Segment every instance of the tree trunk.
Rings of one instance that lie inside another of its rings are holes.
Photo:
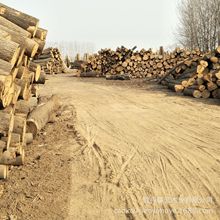
[[[22,28],[30,32],[32,35],[33,36],[35,35],[38,27],[39,21],[38,19],[26,14],[16,10],[16,9],[11,8],[1,3],[0,4],[0,15],[5,18]]]
[[[6,40],[2,38],[0,38],[0,59],[2,59],[8,62],[14,66],[18,58],[20,50],[20,48],[19,44],[15,43],[16,42]]]
[[[61,105],[57,96],[53,95],[48,101],[48,102],[39,106],[34,110],[31,112],[28,118],[27,122],[28,132],[34,133],[33,134],[35,137],[39,131],[50,121],[50,116],[59,109],[60,105]]]
[[[32,58],[33,57],[34,57],[38,50],[39,46],[39,44],[35,41],[32,39],[31,39],[25,35],[22,34],[12,30],[7,27],[0,25],[0,28],[4,30],[6,32],[10,34],[11,38],[11,40],[19,44],[23,48],[25,48],[25,54]]]

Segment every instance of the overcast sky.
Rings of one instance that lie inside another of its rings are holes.
[[[40,26],[46,28],[49,32],[47,40],[50,41],[91,42],[95,44],[95,48],[97,49],[109,47],[114,48],[123,45],[128,47],[132,47],[136,45],[140,48],[157,48],[161,45],[166,46],[171,45],[175,43],[174,33],[178,22],[177,9],[177,4],[178,0],[0,0],[3,3],[34,16],[40,19]]]

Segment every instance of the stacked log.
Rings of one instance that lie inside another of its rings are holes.
[[[39,64],[41,65],[42,69],[45,73],[46,74],[56,74],[65,72],[65,66],[63,61],[61,57],[60,51],[56,48],[47,48],[39,55],[34,59],[34,63]]]
[[[37,102],[37,82],[41,75],[41,66],[32,61],[34,57],[42,52],[46,39],[47,31],[38,27],[39,23],[38,19],[9,7],[1,3],[0,4],[0,178],[7,178],[8,172],[8,167],[12,165],[22,165],[24,161],[24,147],[26,143],[27,118],[28,118],[29,111],[24,112],[23,110],[25,105],[29,105],[33,99]]]
[[[220,46],[216,50],[216,51],[205,54],[203,57],[198,58],[188,59],[178,65],[172,69],[159,81],[163,84],[166,85],[171,89],[176,92],[182,93],[187,96],[191,96],[195,98],[220,98]]]
[[[177,48],[172,52],[164,52],[162,46],[158,52],[153,52],[151,49],[147,50],[143,49],[139,51],[134,51],[126,48],[122,46],[118,48],[114,51],[110,49],[102,49],[96,54],[90,56],[87,62],[84,66],[84,70],[87,72],[97,72],[97,75],[101,76],[110,75],[128,75],[132,78],[143,78],[147,77],[152,78],[156,78],[164,76],[166,73],[168,71],[182,61],[189,57],[194,58],[200,56],[202,54],[199,50],[195,50],[191,51],[183,49]]]

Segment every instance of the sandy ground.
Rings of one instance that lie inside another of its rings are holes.
[[[28,151],[29,158],[25,167],[12,170],[10,179],[1,185],[5,187],[0,204],[2,216],[16,216],[20,219],[65,219],[69,220],[82,219],[205,219],[220,219],[220,113],[220,103],[214,100],[200,101],[190,98],[179,96],[155,85],[150,85],[136,81],[132,82],[109,82],[102,79],[84,79],[74,78],[68,75],[58,75],[49,78],[41,94],[59,94],[65,107],[61,115],[54,124],[48,125]],[[32,172],[36,165],[36,174]],[[36,193],[31,194],[35,188]],[[25,194],[25,188],[29,193]]]

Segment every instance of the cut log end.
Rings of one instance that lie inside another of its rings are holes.
[[[0,165],[0,179],[7,179],[8,175],[8,166],[4,165]]]

